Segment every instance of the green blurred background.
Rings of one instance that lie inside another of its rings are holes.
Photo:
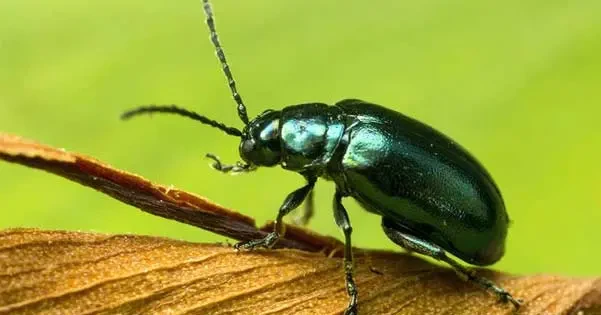
[[[351,97],[382,104],[424,121],[454,138],[482,161],[501,188],[512,220],[506,256],[495,268],[522,273],[542,272],[575,275],[601,275],[601,165],[601,1],[535,1],[513,0],[494,2],[474,0],[452,1],[286,1],[268,0],[244,1],[227,0],[214,2],[217,27],[251,117],[266,109],[312,101],[332,102]],[[142,175],[154,181],[191,191],[255,217],[258,223],[273,219],[284,196],[304,183],[299,175],[273,168],[242,176],[225,176],[210,169],[203,154],[213,151],[227,162],[236,161],[238,140],[188,120],[157,116],[124,123],[117,118],[122,111],[137,105],[175,103],[235,126],[240,126],[233,102],[210,43],[200,1],[1,0],[0,5],[0,130],[96,157],[115,166]],[[45,173],[0,162],[0,228],[26,227],[156,235],[203,242],[222,241],[223,237],[141,212],[85,187]],[[347,200],[357,247],[397,249],[381,232],[378,219]],[[316,187],[316,215],[309,227],[322,233],[340,236],[331,216],[332,184],[321,180]]]

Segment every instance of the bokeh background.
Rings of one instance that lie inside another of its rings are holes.
[[[251,117],[268,108],[313,101],[332,103],[350,96],[385,105],[435,126],[470,150],[488,168],[503,192],[512,222],[506,256],[495,268],[518,273],[554,273],[570,275],[601,275],[601,30],[601,1],[588,0],[424,1],[337,1],[215,0],[216,25]],[[216,153],[227,162],[236,161],[238,140],[183,118],[153,116],[122,123],[118,118],[123,110],[142,104],[177,104],[240,127],[233,102],[210,43],[200,1],[118,0],[1,0],[0,5],[0,130],[93,156],[116,167],[137,173],[154,181],[194,192],[256,218],[259,224],[274,217],[285,196],[304,183],[301,176],[274,168],[242,176],[226,176],[209,169],[204,153]],[[156,235],[202,242],[224,241],[223,237],[141,212],[94,191],[49,174],[2,162],[0,166],[0,228],[26,227]],[[379,229],[379,218],[362,210],[351,200],[347,200],[357,247],[397,249]],[[322,233],[341,236],[332,219],[331,202],[334,186],[322,180],[316,187],[316,216],[309,226]]]

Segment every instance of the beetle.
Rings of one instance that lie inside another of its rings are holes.
[[[343,263],[349,303],[345,314],[357,314],[357,287],[353,279],[353,264],[351,239],[352,229],[349,217],[341,199],[352,196],[365,210],[382,217],[381,226],[389,239],[407,250],[428,256],[447,263],[460,275],[494,293],[504,302],[511,302],[517,310],[522,302],[498,285],[475,274],[448,256],[447,252],[469,264],[481,266],[491,265],[503,257],[509,220],[500,191],[488,172],[468,151],[446,136],[427,125],[402,114],[378,105],[355,99],[343,100],[333,105],[321,103],[308,103],[288,106],[280,110],[267,110],[249,121],[245,105],[238,91],[216,31],[210,0],[202,0],[210,36],[237,107],[237,113],[244,125],[242,131],[175,105],[156,105],[142,106],[126,112],[121,117],[127,119],[141,114],[164,113],[184,116],[216,128],[229,135],[241,138],[239,153],[243,162],[225,166],[215,155],[206,154],[213,162],[213,167],[224,173],[244,173],[253,171],[260,167],[280,166],[284,169],[301,174],[306,180],[306,184],[288,195],[279,209],[273,231],[264,238],[235,244],[235,249],[271,248],[282,235],[284,217],[306,200],[306,208],[297,223],[306,224],[313,213],[312,189],[318,178],[334,181],[336,188],[333,204],[335,222],[344,234],[345,245]]]

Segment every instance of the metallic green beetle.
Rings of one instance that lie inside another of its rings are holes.
[[[466,278],[495,293],[503,302],[510,302],[518,309],[521,302],[505,290],[486,279],[479,277],[447,256],[448,252],[468,263],[481,266],[493,264],[503,256],[509,220],[499,189],[483,166],[463,148],[441,133],[418,121],[383,107],[358,100],[343,100],[332,106],[320,103],[312,103],[289,106],[281,110],[268,110],[249,121],[245,106],[238,92],[216,32],[211,7],[207,0],[203,0],[211,37],[237,106],[238,114],[245,126],[240,130],[176,106],[143,106],[124,113],[123,118],[156,112],[181,115],[211,126],[242,139],[239,150],[243,162],[224,166],[215,155],[206,155],[215,161],[213,167],[225,173],[249,172],[261,166],[269,167],[279,165],[283,168],[300,174],[306,178],[307,184],[288,195],[278,212],[274,230],[264,238],[236,244],[235,249],[271,248],[280,236],[284,216],[307,200],[307,206],[299,222],[305,225],[313,213],[312,190],[318,177],[333,181],[337,185],[333,203],[335,221],[345,235],[344,267],[347,291],[350,299],[346,314],[357,314],[357,288],[353,279],[351,235],[352,229],[348,214],[341,202],[344,197],[353,197],[368,211],[382,217],[382,229],[392,241],[406,249],[446,262]]]

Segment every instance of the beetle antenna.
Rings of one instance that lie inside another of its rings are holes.
[[[206,16],[206,23],[210,32],[210,38],[215,48],[217,56],[222,66],[223,71],[228,81],[228,84],[234,99],[237,104],[238,115],[245,125],[248,125],[249,121],[248,115],[244,104],[241,97],[237,91],[236,84],[226,59],[225,54],[220,42],[216,31],[212,8],[208,0],[203,0],[203,6]]]
[[[175,114],[193,119],[202,123],[219,129],[226,133],[226,134],[238,137],[242,137],[242,132],[238,129],[233,127],[229,127],[222,123],[208,118],[191,111],[185,110],[187,109],[180,108],[175,105],[150,105],[146,106],[142,106],[128,111],[122,114],[121,118],[125,120],[142,114],[163,113]]]

